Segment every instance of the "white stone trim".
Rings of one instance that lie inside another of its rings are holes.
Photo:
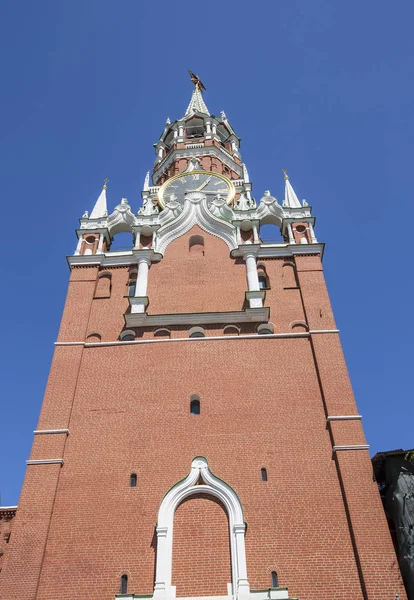
[[[46,459],[42,460],[26,460],[26,464],[29,465],[34,465],[53,464],[59,464],[63,465],[64,463],[63,459]]]
[[[279,587],[277,588],[271,588],[264,590],[250,590],[251,600],[289,600],[288,595],[288,587]],[[231,589],[231,584],[227,584],[230,588],[229,592],[227,596],[203,596],[181,597],[175,600],[233,600]],[[115,600],[142,600],[146,597],[150,598],[150,596],[135,594],[126,594],[128,595],[115,594]]]
[[[245,534],[245,526],[241,504],[236,492],[228,485],[210,472],[207,460],[202,457],[197,457],[192,461],[190,473],[185,479],[175,485],[164,497],[161,503],[158,514],[158,521],[156,529],[158,541],[157,545],[156,574],[153,600],[172,600],[173,596],[171,587],[172,573],[173,529],[175,511],[181,502],[187,497],[203,493],[211,495],[220,500],[228,513],[233,595],[234,599],[242,600],[250,597],[250,593],[247,573],[244,538]],[[196,485],[201,476],[203,484]]]
[[[54,346],[62,346],[81,345],[86,348],[91,347],[98,347],[123,345],[155,343],[178,342],[213,341],[214,340],[234,340],[245,339],[243,340],[278,338],[276,339],[291,338],[306,338],[310,337],[310,334],[319,333],[325,334],[338,333],[340,330],[321,330],[319,331],[282,333],[265,335],[250,334],[230,336],[232,335],[213,336],[202,338],[181,338],[147,339],[131,341],[92,342],[94,343],[80,342],[55,342]]]
[[[310,254],[320,254],[322,259],[324,248],[324,243],[310,244],[304,247],[300,245],[282,243],[278,244],[274,244],[261,244],[258,249],[257,256],[258,259],[262,258],[289,257],[296,255]],[[231,251],[231,258],[242,257],[245,245],[243,244]]]
[[[33,431],[34,435],[45,434],[64,434],[68,435],[69,433],[69,429],[50,429],[48,430],[35,430]]]
[[[113,266],[128,266],[137,263],[136,257],[132,249],[125,251],[111,251],[103,254],[89,255],[79,255],[67,256],[67,260],[70,267],[79,265],[108,267]],[[291,245],[282,243],[280,244],[261,244],[256,258],[274,258],[291,257],[295,255],[310,254],[320,254],[323,258],[324,247],[323,243],[303,245]],[[231,251],[231,258],[242,257],[242,253],[237,247]],[[215,228],[214,232],[208,230],[199,223],[198,224],[209,233],[211,233],[217,237],[221,237]],[[160,260],[163,256],[159,255],[151,261],[154,262]],[[173,221],[169,221],[165,226],[169,225]],[[225,221],[220,222],[225,226]],[[180,232],[180,236],[186,232]],[[230,248],[232,247],[224,240]]]
[[[342,416],[328,416],[327,418],[327,422],[333,421],[337,421],[356,420],[360,420],[362,419],[362,415],[346,415]]]
[[[339,333],[339,329],[333,329],[331,330],[311,330],[307,332],[310,334],[324,334]]]
[[[16,505],[14,506],[0,506],[0,511],[13,510],[17,509],[19,507]]]
[[[370,445],[346,445],[342,446],[333,446],[333,450],[334,452],[346,450],[368,450],[370,447]]]

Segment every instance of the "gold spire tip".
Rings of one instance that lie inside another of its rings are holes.
[[[106,178],[105,177],[104,182],[103,189],[106,190],[107,188],[107,183],[110,181]]]
[[[282,171],[284,174],[284,179],[285,181],[289,179],[288,174],[287,176],[287,171],[286,169],[282,169]]]

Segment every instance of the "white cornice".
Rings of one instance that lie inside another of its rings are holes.
[[[47,434],[69,434],[69,430],[67,429],[50,429],[48,430],[34,430],[34,435]]]
[[[319,254],[323,257],[324,246],[326,246],[322,243],[304,244],[290,244],[282,243],[280,244],[268,244],[254,245],[254,247],[258,246],[257,255],[256,253],[257,258],[265,258],[282,257],[309,254]],[[249,245],[245,244],[240,245],[230,253],[231,257],[242,257],[246,252]]]
[[[63,459],[45,459],[41,460],[27,460],[26,463],[28,465],[36,465],[55,464],[59,464],[63,465],[64,463]]]
[[[129,313],[125,314],[125,322],[127,327],[155,326],[194,325],[221,324],[246,323],[257,322],[267,322],[269,318],[269,308],[248,308],[244,311],[220,312],[192,313],[165,314],[151,315],[139,313]]]
[[[152,262],[157,262],[162,259],[162,255],[159,253],[151,249],[132,249],[127,251],[116,251],[93,255],[82,255],[68,256],[67,260],[70,267],[82,265],[83,266],[99,266],[103,267],[116,266],[126,266],[138,263],[138,257],[144,253],[147,254]]]
[[[333,451],[335,452],[340,451],[359,450],[369,450],[370,446],[371,445],[344,445],[342,446],[333,446]]]
[[[361,415],[346,415],[342,416],[328,416],[327,418],[327,422],[336,421],[358,420],[359,420],[363,419]]]

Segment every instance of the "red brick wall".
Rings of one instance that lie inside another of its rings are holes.
[[[247,523],[246,544],[248,576],[252,589],[269,588],[271,570],[278,571],[280,585],[289,586],[290,596],[308,600],[349,599],[374,600],[405,596],[367,450],[333,455],[332,444],[360,444],[365,442],[360,422],[340,422],[326,428],[326,415],[357,414],[338,335],[333,333],[291,338],[164,341],[160,343],[96,347],[60,346],[56,348],[38,428],[69,428],[70,436],[37,436],[31,458],[64,458],[64,466],[29,466],[13,528],[8,561],[2,577],[3,600],[108,600],[119,591],[120,574],[128,572],[130,593],[149,594],[153,593],[156,544],[154,533],[159,505],[166,491],[188,474],[193,457],[205,456],[213,473],[228,483],[238,493]],[[196,227],[169,246],[162,261],[149,269],[149,313],[241,310],[246,288],[245,263],[231,259],[226,244]],[[271,284],[265,298],[276,332],[292,332],[295,321],[307,321],[311,330],[336,328],[318,256],[301,256],[295,259],[298,280],[283,258],[263,261]],[[103,341],[117,340],[124,323],[129,267],[111,267],[111,297],[94,299],[98,268],[73,268],[58,340],[82,342],[92,332],[100,332]],[[177,511],[178,539],[192,544],[184,517],[194,515],[193,507],[202,502],[201,524],[218,518],[217,504],[192,499]],[[205,256],[188,252],[189,237],[195,233],[205,237]],[[191,394],[201,395],[201,415],[191,417],[189,407]],[[222,334],[223,324],[207,328],[208,337]],[[129,488],[130,472],[138,473],[137,488]],[[187,337],[186,329],[173,328],[172,337]],[[260,468],[267,467],[268,482],[261,482]],[[175,585],[190,585],[179,578],[174,570]],[[173,559],[184,564],[180,549]],[[154,333],[138,331],[145,339]],[[254,324],[243,329],[254,333]],[[220,569],[228,561],[222,557]]]
[[[229,528],[227,514],[221,503],[214,497],[201,494],[189,498],[180,504],[176,511],[174,520],[173,557],[172,584],[176,586],[177,597],[208,595],[227,595],[227,583],[231,583],[231,568],[229,538]]]

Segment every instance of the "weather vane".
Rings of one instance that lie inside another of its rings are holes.
[[[103,189],[107,189],[107,184],[109,181],[109,179],[105,178],[104,180],[104,184]]]
[[[287,170],[286,169],[282,169],[282,171],[284,174],[284,179],[286,180],[290,179],[289,178],[287,174]]]
[[[202,91],[207,89],[205,87],[198,76],[194,74],[191,70],[188,69],[192,83]]]

